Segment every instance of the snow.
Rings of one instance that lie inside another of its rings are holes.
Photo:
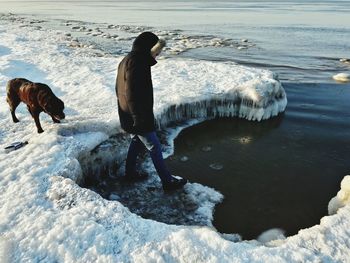
[[[66,120],[60,124],[54,124],[46,114],[41,114],[41,122],[45,133],[36,134],[34,122],[23,104],[18,107],[19,124],[12,123],[7,103],[0,103],[0,142],[3,147],[15,141],[29,141],[28,145],[11,153],[0,152],[0,262],[216,262],[346,262],[350,257],[350,206],[345,204],[334,215],[323,217],[319,225],[302,230],[298,234],[267,246],[257,240],[237,242],[241,239],[233,233],[220,234],[210,224],[213,207],[223,197],[216,190],[196,184],[189,184],[186,189],[193,199],[200,198],[207,201],[197,211],[207,222],[207,226],[191,226],[171,225],[142,218],[131,212],[117,200],[108,201],[92,191],[78,186],[83,174],[82,159],[87,158],[93,149],[112,135],[120,133],[114,87],[116,66],[122,57],[103,56],[99,57],[92,55],[83,48],[69,48],[66,32],[39,28],[23,21],[9,22],[5,19],[0,19],[0,84],[3,88],[8,80],[18,76],[46,83],[65,103]],[[175,59],[163,59],[153,69],[156,102],[155,109],[159,125],[165,127],[173,121],[196,118],[203,119],[219,116],[237,116],[251,120],[262,120],[276,115],[285,109],[287,101],[283,88],[275,75],[269,71],[249,68],[230,63],[220,63]],[[115,153],[107,151],[106,155],[123,156],[123,143]],[[0,100],[5,102],[6,92],[4,88],[0,90]],[[343,183],[341,191],[348,191],[348,183]],[[116,192],[111,199],[119,199]]]

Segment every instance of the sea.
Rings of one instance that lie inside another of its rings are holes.
[[[148,29],[181,30],[189,36],[208,35],[239,41],[244,40],[250,41],[255,46],[251,48],[234,49],[230,47],[215,48],[211,47],[196,48],[184,53],[180,56],[198,59],[220,61],[234,61],[241,64],[267,68],[279,73],[281,80],[315,83],[324,82],[332,82],[332,76],[338,72],[349,71],[349,65],[338,61],[342,58],[349,58],[350,42],[350,1],[309,1],[303,0],[279,1],[275,0],[265,1],[211,1],[207,0],[195,1],[162,0],[142,1],[84,1],[77,0],[73,1],[0,1],[0,12],[4,13],[8,12],[25,15],[56,19],[74,20],[97,23],[107,23],[121,25],[144,26]]]
[[[247,66],[268,69],[277,73],[287,93],[288,103],[285,113],[266,121],[254,122],[237,119],[219,119],[207,121],[184,129],[175,140],[174,155],[165,161],[173,173],[214,188],[222,193],[225,197],[222,203],[216,207],[213,222],[218,231],[225,233],[238,233],[245,239],[255,239],[259,233],[272,228],[280,228],[289,236],[295,234],[300,230],[319,223],[321,217],[327,215],[328,202],[339,190],[341,178],[350,173],[350,83],[334,81],[333,76],[340,73],[350,73],[350,1],[309,1],[303,0],[277,1],[208,1],[175,0],[167,1],[76,1],[0,1],[0,13],[33,18],[41,21],[40,25],[57,29],[69,29],[76,46],[83,45],[90,46],[109,56],[120,56],[127,53],[133,38],[140,31],[152,31],[167,39],[173,45],[165,51],[164,59],[173,57],[224,62],[228,61]]]

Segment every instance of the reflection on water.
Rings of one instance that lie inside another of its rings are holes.
[[[298,230],[318,224],[321,217],[326,215],[328,202],[338,192],[340,180],[350,171],[349,157],[350,153],[350,115],[348,111],[348,103],[350,96],[350,85],[304,85],[285,84],[289,102],[286,113],[267,121],[259,122],[251,122],[239,119],[224,119],[209,121],[184,130],[175,141],[175,153],[167,162],[174,173],[185,177],[192,181],[213,187],[223,193],[225,197],[224,202],[217,207],[214,217],[214,224],[220,232],[241,234],[245,239],[254,238],[265,230],[276,227],[286,230],[288,235],[296,234]],[[189,159],[185,163],[180,160],[184,155]]]

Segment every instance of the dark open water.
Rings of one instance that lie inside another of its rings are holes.
[[[268,229],[278,227],[286,230],[287,235],[296,234],[300,229],[310,227],[319,223],[321,217],[327,215],[327,204],[339,189],[340,181],[350,170],[350,113],[349,109],[350,85],[309,84],[289,83],[284,85],[287,93],[289,102],[285,113],[266,121],[252,122],[235,118],[208,121],[183,130],[175,141],[175,155],[166,161],[173,173],[183,176],[194,182],[199,182],[219,190],[225,197],[223,203],[217,206],[214,216],[214,224],[219,231],[226,233],[240,233],[244,239],[251,239]],[[181,161],[182,156],[188,156],[188,162]]]

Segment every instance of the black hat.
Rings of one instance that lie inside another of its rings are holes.
[[[150,52],[153,46],[156,45],[159,39],[154,33],[150,32],[142,32],[134,41],[132,50],[137,51],[145,51]]]

